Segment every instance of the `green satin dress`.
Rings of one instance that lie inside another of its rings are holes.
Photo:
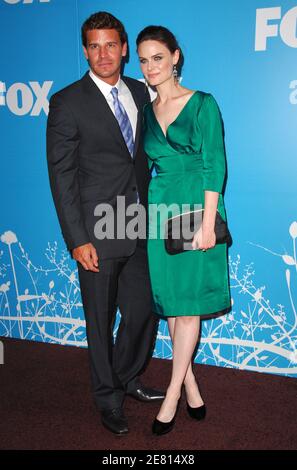
[[[155,116],[151,103],[144,107],[144,145],[150,168],[155,167],[156,175],[151,180],[149,188],[149,222],[148,253],[149,267],[155,313],[164,316],[184,316],[203,315],[228,311],[230,304],[230,297],[226,243],[218,245],[204,252],[200,250],[188,251],[174,255],[166,253],[164,240],[161,235],[168,212],[156,219],[155,205],[177,205],[182,209],[183,204],[189,205],[192,211],[195,203],[204,207],[204,190],[219,192],[218,209],[222,217],[226,219],[222,190],[225,176],[226,167],[221,116],[218,106],[212,95],[197,90],[190,98],[175,120],[168,128],[165,136]],[[170,215],[174,215],[174,210]]]

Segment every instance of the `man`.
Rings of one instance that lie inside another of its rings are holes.
[[[94,215],[95,207],[101,203],[109,203],[112,210],[106,212],[116,226],[117,196],[125,196],[126,205],[138,203],[146,204],[149,175],[141,140],[142,109],[149,97],[144,85],[136,80],[120,76],[121,64],[127,53],[127,36],[122,23],[109,13],[99,12],[90,16],[82,26],[82,37],[84,53],[91,70],[81,79],[51,97],[47,131],[47,153],[49,174],[52,192],[63,235],[68,248],[77,262],[86,323],[92,383],[95,401],[101,412],[102,423],[115,434],[124,434],[128,432],[128,425],[122,407],[124,396],[128,394],[141,401],[151,401],[163,399],[165,394],[143,386],[138,378],[152,349],[156,320],[151,311],[151,295],[144,241],[129,238],[99,239],[95,229],[97,219]],[[122,314],[114,346],[112,335],[113,324],[118,305]]]

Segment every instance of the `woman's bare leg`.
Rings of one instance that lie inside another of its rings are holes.
[[[172,333],[173,349],[172,372],[170,383],[167,390],[165,398],[158,414],[157,419],[163,422],[170,422],[175,413],[178,400],[181,394],[181,388],[187,375],[187,396],[190,406],[201,406],[198,404],[193,404],[192,399],[194,400],[194,394],[191,400],[192,393],[196,392],[196,401],[197,399],[197,392],[198,388],[196,383],[196,390],[194,390],[195,377],[194,377],[191,366],[192,356],[198,340],[200,325],[200,316],[182,316],[174,318],[174,322],[170,318],[170,333]],[[198,391],[201,400],[199,404],[203,403],[200,395]]]
[[[184,382],[187,399],[188,404],[193,408],[201,406],[204,404],[203,400],[201,396],[197,382],[193,370],[192,365],[192,361],[191,359],[185,378]],[[168,317],[168,327],[170,335],[172,342],[173,342],[174,331],[175,327],[175,321],[176,317]]]

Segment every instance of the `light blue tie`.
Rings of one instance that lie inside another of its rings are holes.
[[[125,109],[121,102],[119,101],[118,94],[118,90],[115,86],[111,89],[111,93],[113,97],[113,101],[115,113],[115,116],[119,124],[120,128],[128,149],[133,158],[134,143],[132,126],[131,125],[129,118]]]

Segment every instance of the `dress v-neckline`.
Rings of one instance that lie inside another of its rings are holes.
[[[190,97],[180,111],[174,120],[167,126],[166,132],[165,134],[157,118],[153,108],[153,104],[151,102],[151,108],[153,116],[164,138],[167,140],[168,132],[169,128],[177,121],[187,107],[190,102],[195,94],[198,92],[196,91],[194,91]]]

